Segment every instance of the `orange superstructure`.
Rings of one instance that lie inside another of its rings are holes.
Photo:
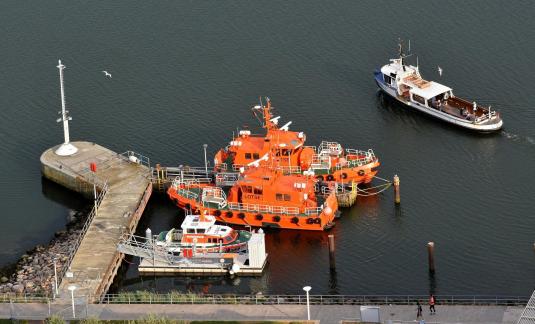
[[[232,224],[247,225],[258,227],[269,227],[308,230],[324,230],[334,226],[333,220],[338,213],[338,204],[335,195],[331,194],[325,197],[315,195],[315,180],[313,173],[308,172],[304,174],[290,174],[269,167],[266,161],[260,159],[255,162],[255,166],[241,170],[239,179],[226,191],[214,185],[204,185],[194,181],[183,181],[177,178],[168,191],[168,195],[179,207],[197,212],[202,209],[207,211],[219,221]]]
[[[261,104],[253,107],[253,112],[258,119],[262,121],[263,127],[267,132],[263,135],[256,135],[247,130],[242,130],[232,140],[227,147],[218,151],[214,158],[216,171],[237,170],[242,167],[248,167],[255,164],[260,159],[266,159],[266,165],[275,169],[280,169],[290,173],[301,173],[306,170],[313,173],[318,180],[325,181],[369,183],[377,173],[380,163],[372,150],[363,151],[352,149],[344,149],[341,144],[334,142],[322,141],[318,147],[305,146],[306,136],[303,132],[289,131],[290,122],[281,127],[277,126],[280,116],[273,118],[271,103],[268,97],[266,105]]]

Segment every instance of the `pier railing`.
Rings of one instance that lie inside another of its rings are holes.
[[[207,294],[187,294],[178,292],[162,293],[154,293],[147,291],[138,291],[104,295],[100,302],[104,304],[238,304],[261,305],[282,305],[287,304],[306,305],[306,295],[237,295],[227,294],[223,295]],[[429,296],[425,295],[310,295],[310,304],[315,305],[415,305],[418,300],[423,306],[427,304]],[[517,306],[524,306],[529,302],[530,296],[502,296],[480,295],[436,295],[437,305],[442,305]],[[2,293],[0,297],[0,303],[50,303],[53,299],[45,295]],[[75,296],[80,298],[85,296]]]
[[[101,303],[118,304],[134,304],[139,303],[162,304],[245,304],[266,305],[289,304],[306,305],[306,295],[300,295],[204,295],[173,293],[159,294],[143,291],[141,292],[136,292],[117,294],[107,294],[102,298]],[[310,304],[315,305],[415,305],[417,301],[424,305],[427,304],[429,296],[425,295],[310,295]],[[489,305],[512,306],[523,306],[527,304],[529,296],[496,296],[474,295],[436,295],[436,301],[437,305]]]
[[[88,229],[94,218],[97,213],[101,203],[105,196],[108,192],[109,188],[107,180],[102,186],[100,191],[97,196],[96,203],[93,207],[86,220],[83,226],[77,239],[70,247],[68,254],[68,258],[62,268],[58,273],[58,287],[60,286],[62,281],[65,276],[80,245]]]

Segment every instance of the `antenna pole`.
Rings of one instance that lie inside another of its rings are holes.
[[[56,122],[63,122],[64,138],[64,143],[56,150],[56,154],[62,156],[67,156],[76,153],[78,149],[74,145],[70,144],[68,121],[73,119],[67,115],[68,112],[66,111],[64,87],[63,71],[65,67],[61,62],[61,60],[58,60],[58,64],[57,68],[59,69],[60,83],[61,99],[62,111],[60,112],[61,116]]]

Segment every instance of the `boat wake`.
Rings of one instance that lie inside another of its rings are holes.
[[[535,145],[535,139],[529,136],[523,136],[505,131],[502,130],[502,135],[511,140],[517,142],[523,142],[528,143],[532,145]]]

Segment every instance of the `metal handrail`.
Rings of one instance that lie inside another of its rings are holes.
[[[228,202],[228,208],[233,210],[255,212],[260,212],[278,214],[299,215],[299,207],[288,207],[278,206],[264,205],[244,203]]]
[[[219,295],[211,294],[204,294],[200,295],[192,294],[182,294],[177,292],[164,294],[158,294],[147,292],[132,292],[134,293],[112,294],[108,294],[103,297],[101,303],[118,304],[130,304],[143,303],[166,304],[258,304],[266,305],[283,304],[295,304],[302,305],[306,304],[306,297],[303,295],[245,295],[223,294]],[[419,302],[426,305],[429,295],[310,295],[309,300],[310,304],[315,305],[413,305]],[[508,306],[519,305],[526,305],[529,299],[527,296],[512,296],[458,295],[435,295],[437,305],[504,305]]]
[[[77,240],[71,245],[70,244],[69,255],[67,261],[62,268],[58,273],[58,287],[61,286],[61,283],[68,269],[69,269],[77,250],[81,243],[95,216],[98,212],[98,208],[99,208],[102,201],[109,190],[108,182],[106,181],[97,196],[96,203],[93,207],[86,220],[81,230]]]

